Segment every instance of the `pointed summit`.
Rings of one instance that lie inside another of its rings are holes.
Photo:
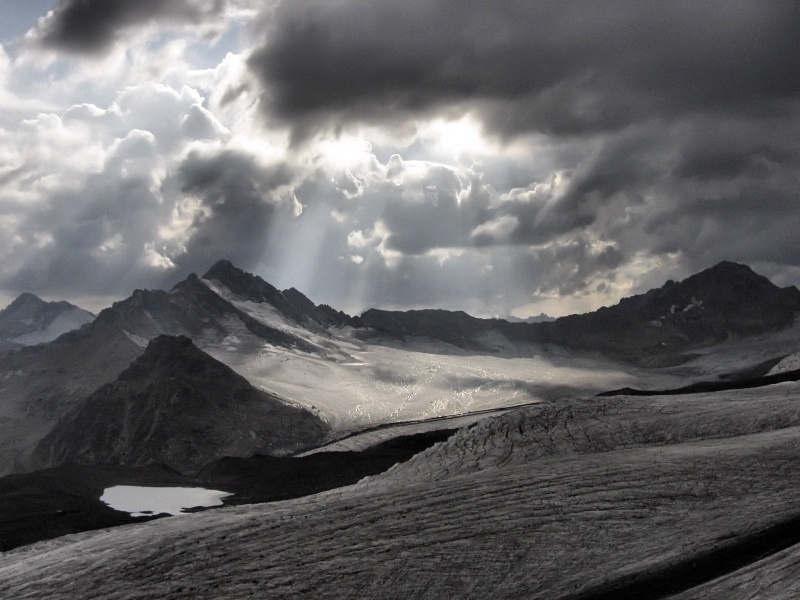
[[[43,306],[48,303],[37,296],[29,292],[23,292],[14,301],[13,300],[3,312],[7,311],[18,310],[23,307],[36,306]]]
[[[135,466],[160,463],[183,472],[193,471],[222,456],[249,456],[255,453],[285,453],[317,443],[327,433],[327,426],[317,417],[306,410],[286,405],[277,397],[255,388],[243,377],[199,349],[188,337],[161,335],[152,340],[145,351],[115,381],[100,388],[68,413],[40,443],[36,450],[37,460],[44,464],[55,465],[65,462],[86,463],[104,463]]]
[[[342,325],[350,321],[348,316],[324,305],[317,306],[297,289],[291,288],[282,292],[258,276],[239,269],[227,260],[221,260],[216,263],[204,274],[203,279],[226,288],[235,300],[270,304],[287,318],[296,323],[306,326],[315,324],[319,326]]]
[[[209,279],[221,277],[225,278],[229,276],[235,276],[243,274],[244,272],[233,265],[231,261],[226,259],[222,259],[213,264],[203,276],[204,279]]]

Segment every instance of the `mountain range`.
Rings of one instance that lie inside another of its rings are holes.
[[[439,310],[388,311],[373,309],[355,317],[313,302],[296,289],[282,290],[222,259],[200,277],[192,274],[168,291],[142,290],[104,310],[89,324],[89,313],[66,303],[47,303],[25,293],[0,314],[7,340],[46,338],[58,323],[71,323],[74,329],[49,342],[0,354],[0,450],[0,473],[22,472],[68,462],[110,462],[130,466],[161,462],[190,472],[223,455],[248,456],[256,452],[287,453],[376,425],[502,408],[570,394],[639,386],[654,372],[644,367],[686,364],[700,350],[723,342],[781,331],[791,325],[800,308],[800,290],[778,287],[746,266],[728,262],[595,312],[534,323],[475,318],[465,313]],[[684,383],[664,372],[659,375],[666,385]]]

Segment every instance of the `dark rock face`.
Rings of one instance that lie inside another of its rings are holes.
[[[510,326],[522,324],[509,324],[503,321],[482,319],[475,318],[461,311],[450,311],[438,309],[402,311],[385,311],[371,308],[353,320],[356,326],[370,328],[402,339],[406,337],[424,336],[440,340],[462,348],[478,350],[488,350],[485,346],[473,339],[476,335],[497,327],[502,323]]]
[[[298,322],[302,322],[302,314],[290,304],[279,290],[259,277],[238,269],[229,260],[221,260],[216,263],[203,275],[204,279],[222,284],[242,300],[249,300],[255,302],[266,302],[272,305],[289,318]]]
[[[69,462],[85,464],[105,463],[132,466],[160,463],[183,472],[191,472],[222,456],[249,456],[255,452],[282,454],[313,445],[324,437],[328,427],[319,418],[307,411],[286,405],[278,398],[255,388],[229,368],[201,351],[186,337],[159,336],[151,342],[144,354],[133,362],[114,382],[101,387],[69,412],[38,445],[34,454],[39,463],[50,466]]]
[[[212,344],[219,343],[234,330],[250,332],[257,342],[302,350],[312,350],[305,340],[260,322],[215,293],[195,275],[191,275],[168,291],[137,290],[128,298],[102,311],[88,327],[65,334],[51,343],[20,349],[12,353],[0,354],[0,396],[5,404],[6,413],[0,417],[0,474],[25,471],[50,465],[31,456],[32,449],[62,416],[102,385],[114,381],[144,350],[146,343],[160,335],[186,335],[199,342]]]
[[[161,334],[182,335],[213,342],[218,342],[230,333],[228,324],[231,318],[238,320],[253,334],[272,344],[287,347],[303,347],[306,343],[294,336],[259,322],[213,292],[196,275],[191,274],[168,292],[157,290],[136,290],[130,298],[115,304],[98,316],[98,321],[111,324],[118,328],[148,340]]]
[[[333,326],[341,327],[352,323],[352,317],[341,311],[336,310],[325,304],[316,305],[307,297],[295,288],[290,288],[281,292],[283,296],[299,313],[303,315],[306,323],[310,319],[325,328]]]

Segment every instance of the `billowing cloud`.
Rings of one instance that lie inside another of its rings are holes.
[[[225,257],[282,287],[296,286],[315,299],[354,312],[370,306],[464,308],[480,314],[563,313],[594,308],[726,259],[751,263],[783,285],[800,282],[800,255],[795,237],[800,227],[800,52],[794,29],[800,13],[797,3],[705,2],[479,2],[475,0],[411,0],[407,2],[206,0],[124,2],[63,0],[24,40],[0,51],[0,270],[0,294],[29,289],[54,296],[127,295],[133,287],[164,287]]]
[[[800,91],[795,69],[800,59],[794,25],[800,18],[800,8],[791,2],[758,6],[740,0],[702,4],[675,2],[546,3],[508,2],[488,4],[477,0],[415,0],[404,4],[313,1],[281,3],[263,46],[251,54],[250,67],[263,84],[262,107],[271,117],[303,129],[343,122],[381,122],[413,118],[430,111],[480,109],[489,128],[509,136],[528,131],[569,134],[614,130],[649,117],[665,118],[692,111],[750,114],[783,114]]]
[[[198,197],[200,211],[189,229],[185,249],[178,261],[199,271],[220,258],[224,257],[245,268],[251,268],[266,252],[273,227],[299,214],[302,208],[297,202],[289,185],[294,177],[291,169],[284,163],[268,165],[259,164],[253,157],[240,152],[226,151],[208,156],[195,152],[188,155],[179,168],[182,193]]]
[[[173,259],[183,255],[192,223],[203,215],[206,207],[195,195],[181,193],[180,165],[188,148],[207,142],[213,153],[216,145],[224,145],[230,134],[203,106],[203,98],[186,85],[180,92],[162,84],[147,84],[122,91],[105,109],[92,104],[73,105],[59,115],[45,113],[21,122],[14,136],[0,131],[0,152],[7,167],[0,172],[3,187],[0,191],[0,227],[3,231],[2,251],[7,258],[0,269],[5,287],[54,294],[112,295],[127,286],[160,285],[176,271]]]

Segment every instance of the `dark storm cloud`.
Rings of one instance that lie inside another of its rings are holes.
[[[47,47],[85,54],[93,54],[102,52],[110,47],[122,30],[156,19],[168,20],[175,22],[198,22],[212,14],[218,13],[222,4],[219,0],[212,4],[189,0],[62,0],[55,8],[52,15],[39,24],[39,41]]]
[[[293,198],[278,194],[278,189],[292,182],[292,170],[284,164],[262,166],[250,155],[233,151],[225,151],[208,156],[191,152],[179,168],[183,194],[198,197],[204,210],[204,215],[196,219],[189,240],[185,243],[186,251],[177,261],[183,269],[202,270],[223,256],[244,268],[252,267],[266,251],[271,230],[279,219],[291,216],[294,208]]]
[[[429,110],[453,107],[478,109],[491,129],[509,135],[532,130],[568,134],[614,129],[653,116],[669,117],[695,110],[729,112],[781,114],[800,92],[800,79],[796,76],[800,47],[796,42],[796,23],[800,21],[800,5],[794,2],[594,2],[546,3],[449,0],[369,3],[324,1],[282,2],[264,46],[253,53],[248,64],[264,85],[262,104],[269,115],[292,122],[299,130],[348,121],[383,122],[417,116]]]
[[[247,64],[261,88],[260,107],[270,122],[290,127],[296,141],[308,140],[315,131],[364,124],[396,127],[434,117],[455,117],[468,113],[482,124],[486,133],[508,140],[533,134],[569,150],[549,169],[563,178],[563,185],[548,188],[533,179],[513,190],[494,174],[493,183],[499,190],[490,203],[474,203],[479,187],[462,180],[458,207],[441,195],[442,185],[422,186],[423,194],[415,203],[402,196],[384,203],[384,247],[414,257],[436,248],[495,248],[530,245],[552,249],[590,239],[607,245],[619,267],[636,257],[653,257],[654,263],[677,264],[685,274],[723,259],[790,265],[800,264],[792,229],[800,222],[800,159],[800,49],[796,33],[800,4],[793,2],[752,3],[748,1],[692,2],[481,2],[477,0],[414,0],[402,3],[324,2],[282,2],[262,46],[252,53]],[[548,289],[577,291],[601,265],[594,250],[561,255],[576,263],[565,286],[548,283]]]

